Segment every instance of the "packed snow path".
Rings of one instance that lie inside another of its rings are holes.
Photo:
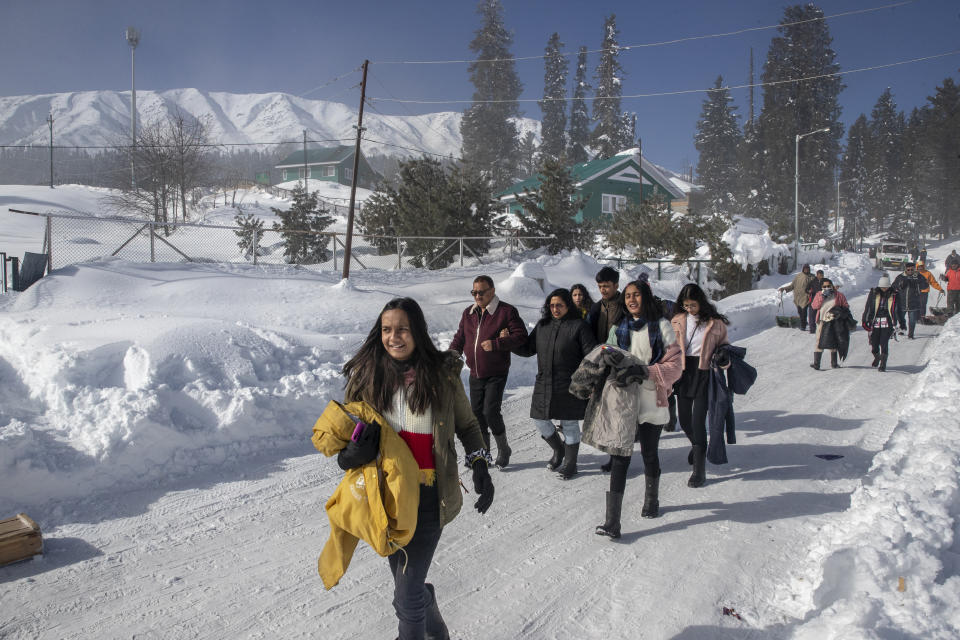
[[[736,402],[738,443],[728,447],[729,465],[708,465],[708,484],[700,490],[688,489],[687,441],[679,430],[662,438],[661,518],[650,520],[639,518],[643,489],[642,464],[637,450],[624,498],[623,539],[615,542],[594,535],[594,527],[602,521],[608,477],[598,469],[605,456],[584,446],[578,477],[566,483],[544,469],[548,451],[528,419],[530,387],[512,388],[504,405],[514,453],[509,469],[493,473],[497,498],[485,517],[468,507],[445,531],[430,575],[453,638],[765,638],[781,636],[789,620],[774,596],[802,563],[822,524],[849,507],[850,495],[896,424],[898,403],[928,359],[936,328],[919,326],[916,340],[891,343],[889,370],[883,375],[872,369],[864,331],[853,333],[850,357],[839,370],[811,370],[812,336],[795,330],[773,328],[739,341],[761,374],[754,388]],[[342,476],[334,461],[312,452],[305,423],[303,448],[288,457],[223,468],[173,489],[136,491],[62,505],[51,519],[61,523],[45,533],[47,551],[42,558],[1,570],[0,636],[18,638],[162,637],[167,638],[390,638],[396,631],[386,561],[361,545],[343,581],[327,593],[316,573],[316,559],[329,531],[323,505]],[[863,296],[850,301],[856,315],[863,308]],[[733,608],[743,619],[722,615],[722,607]],[[844,456],[827,461],[819,453]]]

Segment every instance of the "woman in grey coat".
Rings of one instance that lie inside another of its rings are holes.
[[[547,466],[549,470],[557,470],[563,479],[568,479],[577,473],[577,461],[580,439],[579,420],[583,419],[587,402],[570,394],[569,389],[571,378],[584,357],[596,344],[595,337],[576,306],[569,291],[561,288],[553,291],[547,296],[537,325],[529,335],[526,344],[514,350],[515,354],[525,357],[537,355],[538,369],[531,405],[530,414],[542,437],[554,452]],[[558,420],[563,433],[562,440],[553,423],[554,419]]]

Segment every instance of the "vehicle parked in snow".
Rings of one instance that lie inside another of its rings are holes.
[[[876,252],[874,263],[875,268],[880,269],[902,269],[903,265],[910,259],[910,257],[906,242],[902,240],[893,238],[889,238],[882,241],[879,248]]]

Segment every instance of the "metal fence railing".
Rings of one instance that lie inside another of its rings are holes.
[[[344,265],[346,236],[342,233],[298,231],[291,234],[269,228],[250,233],[247,243],[242,242],[239,226],[184,223],[170,224],[131,218],[86,216],[69,214],[31,212],[11,209],[11,213],[45,217],[43,244],[50,270],[98,258],[117,257],[136,262],[203,262],[269,264],[296,264],[316,271],[340,271]],[[496,261],[526,250],[533,243],[550,238],[517,235],[484,237],[443,237],[437,236],[403,237],[354,234],[351,250],[351,268],[388,270],[420,267],[434,269],[452,265],[462,266]],[[309,235],[309,249],[293,261],[289,255],[290,239],[298,234]]]

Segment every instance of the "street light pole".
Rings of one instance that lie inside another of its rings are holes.
[[[829,127],[825,127],[817,130],[795,136],[795,230],[794,253],[794,269],[799,263],[799,142],[802,138],[819,133],[823,133],[831,131]]]
[[[137,188],[135,168],[136,140],[136,125],[137,115],[135,85],[135,50],[139,42],[140,36],[140,32],[131,26],[126,29],[126,39],[131,48],[131,86],[132,90],[131,107],[131,134],[132,138],[131,159],[131,174],[132,186],[135,192]]]
[[[839,224],[840,202],[840,185],[844,183],[851,182],[855,180],[855,178],[844,180],[838,180],[837,185],[837,202],[835,216],[835,232],[839,230]],[[846,228],[846,222],[845,224],[845,230]]]

